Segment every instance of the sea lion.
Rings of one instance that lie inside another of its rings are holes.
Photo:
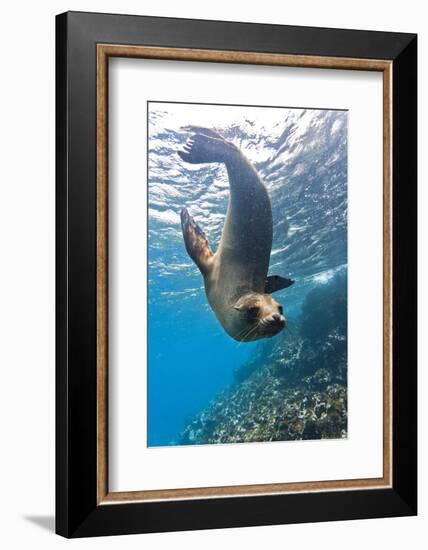
[[[272,337],[280,332],[287,324],[281,305],[270,294],[289,286],[295,281],[277,276],[267,276],[272,245],[272,214],[270,200],[266,189],[255,169],[239,148],[213,131],[203,127],[187,126],[183,130],[192,132],[192,136],[178,153],[182,160],[191,164],[208,163],[224,163],[228,172],[230,196],[226,217],[218,250],[214,254],[206,236],[184,207],[181,213],[181,223],[186,250],[203,275],[207,299],[216,316],[227,333],[236,340],[246,342]]]

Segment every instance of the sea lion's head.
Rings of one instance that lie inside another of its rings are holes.
[[[285,328],[287,321],[284,315],[282,306],[269,294],[256,293],[250,292],[240,297],[234,304],[233,308],[234,312],[233,333],[232,335],[236,340],[246,342],[253,341],[264,338],[271,338]]]

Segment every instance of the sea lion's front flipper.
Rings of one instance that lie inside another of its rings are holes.
[[[265,293],[270,294],[277,291],[287,288],[292,285],[295,281],[290,279],[284,278],[280,276],[273,275],[266,278],[265,289]]]
[[[208,273],[212,264],[214,254],[213,254],[206,235],[189,214],[185,207],[181,212],[181,221],[182,231],[186,249],[190,257],[198,267],[204,276]]]

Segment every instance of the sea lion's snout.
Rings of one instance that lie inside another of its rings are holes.
[[[268,295],[266,299],[267,303],[265,310],[265,314],[263,320],[263,324],[269,331],[273,331],[275,334],[281,330],[287,325],[287,321],[283,313],[283,308],[281,304],[280,304],[270,296]]]
[[[279,313],[273,313],[267,320],[268,324],[272,324],[277,325],[283,328],[285,327],[287,323],[285,317]]]
[[[261,321],[262,331],[266,336],[274,336],[286,327],[287,322],[284,316],[280,313],[275,312],[267,316]]]

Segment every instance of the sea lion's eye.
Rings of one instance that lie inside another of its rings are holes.
[[[255,306],[251,306],[253,307],[248,308],[248,313],[250,317],[256,317],[259,311],[259,307]]]
[[[279,313],[282,315],[283,313],[283,308],[284,307],[280,306],[278,308]]]

